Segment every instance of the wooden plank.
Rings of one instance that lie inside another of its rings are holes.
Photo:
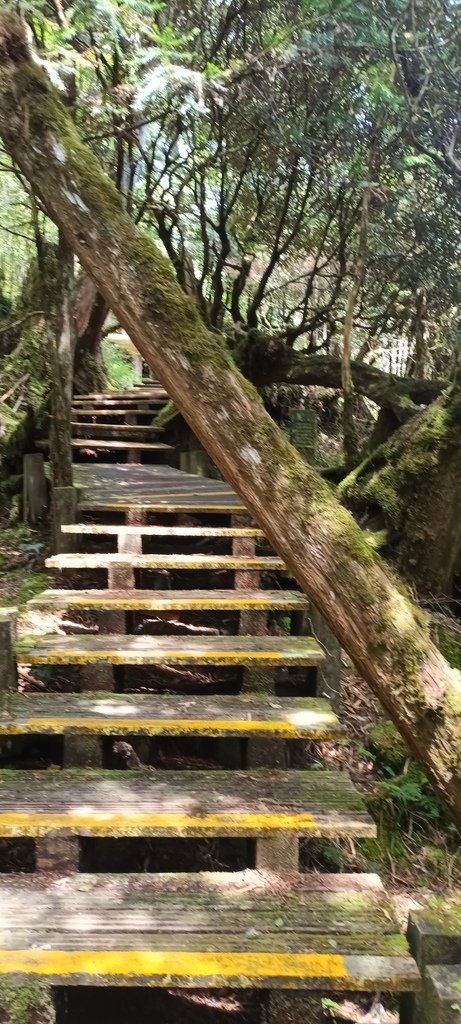
[[[76,570],[83,569],[121,569],[178,570],[223,570],[234,571],[238,570],[253,571],[280,571],[286,568],[284,562],[276,556],[244,556],[196,554],[125,554],[116,552],[96,554],[86,553],[66,553],[52,556],[46,560],[46,567],[59,570],[66,569]]]
[[[174,736],[187,735],[222,737],[236,736],[243,738],[265,735],[278,739],[338,740],[344,737],[344,729],[326,700],[319,698],[276,698],[229,696],[189,696],[161,694],[121,694],[86,692],[79,694],[30,694],[11,697],[8,719],[0,717],[0,735],[48,734],[63,735],[73,734]]]
[[[143,451],[170,451],[174,450],[173,446],[164,443],[156,442],[123,441],[106,439],[80,438],[71,438],[71,444],[73,448],[96,448],[106,450],[115,450],[128,451],[133,449]],[[46,439],[36,442],[37,447],[45,449],[49,448],[49,441]]]
[[[169,397],[166,391],[160,386],[158,387],[150,387],[127,389],[119,391],[111,391],[96,393],[90,393],[85,395],[77,394],[73,396],[73,402],[78,402],[114,400],[118,402],[127,399],[132,399],[137,401],[157,399],[162,399],[167,401]]]
[[[32,837],[77,835],[91,837],[239,837],[270,838],[285,830],[294,836],[327,837],[375,837],[376,829],[347,773],[334,771],[312,772],[260,770],[249,773],[241,771],[109,771],[87,770],[42,772],[0,770],[0,837]]]
[[[157,433],[163,430],[163,428],[150,425],[128,424],[124,423],[115,425],[102,423],[86,423],[77,421],[73,421],[70,425],[72,432],[79,431],[85,432],[89,431],[100,432],[105,432],[110,436],[119,434],[129,436],[136,434],[148,435],[152,433]]]
[[[288,637],[216,636],[212,637],[197,635],[188,637],[108,634],[104,635],[64,636],[46,635],[17,642],[17,659],[23,664],[40,665],[66,664],[89,665],[101,664],[128,665],[180,665],[189,664],[204,666],[243,666],[257,664],[275,667],[315,666],[324,658],[324,653],[315,640],[309,637]]]
[[[74,398],[72,405],[73,413],[83,413],[87,410],[94,411],[97,415],[105,409],[110,413],[112,409],[119,409],[126,413],[151,413],[154,417],[165,402],[164,398],[150,398],[146,399],[138,398],[121,398],[118,400],[115,398],[103,398],[97,401],[86,400],[82,398],[78,399]]]
[[[307,936],[321,933],[337,936],[394,935],[400,931],[392,902],[376,875],[291,875],[283,879],[252,870],[245,870],[233,873],[215,872],[168,874],[107,874],[69,875],[63,879],[17,875],[3,877],[0,883],[3,929],[42,929],[47,922],[64,936],[73,935],[81,922],[85,936],[109,932],[150,934],[237,933],[241,936],[251,924],[260,933],[279,932],[283,935],[294,931]],[[403,952],[406,946],[404,937],[400,936],[400,947]]]
[[[128,407],[121,409],[116,406],[112,409],[95,409],[91,407],[79,406],[75,406],[72,411],[75,416],[93,416],[97,419],[105,417],[118,416],[150,416],[151,420],[156,414],[149,409],[139,409]]]
[[[189,539],[203,537],[223,538],[250,537],[261,538],[265,535],[259,528],[217,527],[206,525],[194,527],[177,525],[173,526],[141,525],[126,526],[122,524],[78,523],[66,525],[62,528],[64,532],[82,535],[113,535],[131,537],[150,536],[164,538],[179,537]],[[129,443],[121,442],[125,445]]]
[[[13,981],[24,976],[29,982],[38,975],[51,985],[122,986],[197,988],[260,988],[326,990],[334,992],[383,990],[392,992],[415,991],[419,986],[419,975],[413,962],[406,956],[368,956],[305,952],[300,941],[300,951],[280,952],[248,950],[212,952],[204,948],[203,938],[199,949],[185,950],[169,949],[155,941],[156,949],[141,949],[128,941],[118,950],[94,949],[89,950],[80,936],[80,949],[61,949],[61,933],[45,932],[17,937],[24,942],[33,937],[48,947],[41,949],[27,947],[10,951],[3,943],[0,952],[0,974],[8,974]]]
[[[292,591],[250,590],[246,591],[224,590],[114,590],[104,589],[100,590],[47,590],[28,602],[28,608],[33,609],[44,608],[58,610],[66,609],[70,607],[92,609],[97,611],[122,609],[134,611],[209,610],[231,611],[256,610],[300,611],[309,607],[308,599],[300,592]]]
[[[122,467],[100,464],[95,465],[74,465],[74,485],[83,491],[80,503],[81,510],[115,510],[124,511],[148,509],[165,512],[211,512],[220,514],[246,509],[240,499],[225,482],[196,476],[164,465],[158,466],[127,465]]]
[[[156,664],[175,665],[193,664],[203,666],[244,666],[253,664],[270,665],[274,667],[314,666],[324,659],[324,653],[315,640],[309,637],[255,637],[203,636],[159,637],[143,635],[108,635],[86,636],[58,636],[54,635],[28,638],[17,645],[17,657],[22,664],[81,664],[152,665]]]

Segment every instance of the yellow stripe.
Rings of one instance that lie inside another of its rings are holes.
[[[60,976],[81,974],[108,976],[158,976],[202,978],[218,977],[231,978],[243,977],[344,978],[348,973],[342,956],[335,954],[324,954],[186,951],[139,951],[133,950],[89,951],[33,950],[0,950],[0,973],[31,973],[39,975]]]
[[[280,720],[271,721],[237,720],[230,719],[222,720],[180,719],[143,719],[138,717],[128,718],[104,716],[89,718],[63,715],[62,717],[33,717],[25,719],[22,724],[0,722],[0,734],[21,734],[25,729],[38,733],[43,730],[60,735],[68,729],[81,729],[87,732],[102,733],[103,731],[132,733],[139,732],[157,735],[174,733],[179,734],[191,732],[203,735],[228,732],[276,732],[282,736],[305,735],[306,727],[302,730],[292,723]],[[328,728],[326,721],[314,722],[307,726],[313,725]]]
[[[32,813],[22,812],[0,813],[0,837],[37,837],[46,835],[49,831],[65,831],[102,836],[119,835],[142,836],[146,831],[179,835],[263,835],[280,830],[300,833],[317,828],[314,815],[304,813],[294,814],[259,813],[205,813],[201,815],[184,813],[139,813],[128,811],[124,814],[92,811],[87,807],[80,812]],[[155,786],[155,776],[151,782]]]
[[[246,506],[239,504],[230,504],[217,503],[211,504],[200,502],[193,504],[185,502],[177,502],[174,504],[164,504],[153,498],[146,498],[135,501],[127,502],[119,502],[99,500],[85,499],[80,503],[80,508],[115,510],[135,510],[146,507],[164,511],[168,509],[174,511],[178,509],[182,511],[196,511],[201,510],[221,512],[221,511],[232,512],[246,510]],[[89,489],[88,484],[81,484],[77,483],[76,488],[83,490]]]
[[[277,662],[286,656],[278,652],[243,652],[207,651],[200,653],[177,651],[168,651],[160,652],[156,655],[151,651],[144,651],[129,650],[125,651],[102,650],[82,652],[69,650],[53,651],[43,654],[37,653],[33,647],[30,651],[20,652],[22,660],[27,664],[29,659],[32,664],[89,664],[106,661],[116,664],[153,664],[177,662],[206,664],[210,662],[221,663],[233,663],[238,665],[248,661]],[[297,661],[296,655],[288,656]]]

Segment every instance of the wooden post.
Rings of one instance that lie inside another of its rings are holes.
[[[48,487],[45,474],[43,454],[38,453],[24,454],[23,461],[23,516],[24,522],[35,524],[42,518],[48,503]]]
[[[53,519],[53,539],[54,549],[56,553],[65,553],[75,550],[76,535],[72,534],[63,533],[61,529],[63,525],[77,523],[78,497],[77,489],[72,486],[66,486],[64,487],[54,487],[52,493]]]
[[[256,869],[277,872],[299,872],[299,837],[281,830],[274,837],[257,839],[255,865]]]
[[[9,718],[9,710],[10,696],[17,688],[17,668],[14,647],[16,639],[16,629],[17,607],[0,609],[0,717]]]
[[[36,871],[41,872],[54,872],[62,874],[72,873],[78,871],[79,867],[79,841],[77,837],[45,837],[36,840]]]

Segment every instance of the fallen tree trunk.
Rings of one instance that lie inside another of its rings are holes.
[[[85,145],[42,68],[31,61],[22,24],[14,14],[0,14],[0,132],[4,143],[104,297],[227,480],[234,486],[302,587],[311,598],[426,768],[461,826],[461,679],[431,642],[427,620],[396,585],[380,559],[374,554],[349,512],[339,504],[330,488],[293,448],[265,411],[256,391],[236,369],[223,340],[206,331],[195,305],[181,292],[170,267],[153,242],[139,232],[122,207],[120,196]]]
[[[253,382],[259,386],[275,383],[310,386],[318,386],[341,389],[341,360],[332,356],[319,354],[308,355],[302,352],[293,350],[281,341],[261,341],[252,343],[248,355],[249,373]],[[427,405],[436,399],[448,385],[447,381],[395,377],[374,366],[351,360],[351,371],[355,391],[371,400],[381,408],[392,411],[398,423],[403,423],[423,405]]]

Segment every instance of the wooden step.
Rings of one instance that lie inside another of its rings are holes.
[[[105,433],[109,436],[116,435],[114,436],[123,435],[130,436],[136,434],[148,435],[162,431],[163,428],[151,425],[129,424],[124,423],[118,424],[111,424],[73,421],[70,425],[73,433],[78,431],[83,432],[93,431]]]
[[[282,830],[293,837],[376,837],[376,828],[368,814],[362,797],[358,794],[346,772],[281,770],[223,771],[167,771],[146,768],[138,771],[80,770],[23,771],[0,770],[0,837],[86,836],[91,837],[239,837],[272,839]]]
[[[116,398],[95,400],[89,399],[81,399],[73,398],[72,407],[75,411],[82,411],[88,408],[100,410],[102,409],[121,408],[126,412],[133,411],[142,411],[151,409],[158,409],[158,407],[164,405],[166,400],[161,398],[150,398],[144,399],[141,396],[129,398]]]
[[[281,698],[258,696],[189,696],[161,694],[118,694],[94,692],[77,694],[34,693],[12,697],[8,707],[9,718],[0,716],[0,735],[43,734],[92,734],[110,736],[128,735],[237,737],[264,736],[280,739],[337,740],[343,738],[344,730],[328,702],[320,698]]]
[[[162,538],[197,538],[202,537],[225,538],[261,538],[265,535],[260,529],[248,527],[215,527],[206,525],[194,527],[186,526],[153,526],[137,525],[129,526],[113,524],[85,523],[67,524],[61,526],[61,532],[82,535],[112,535],[128,537],[152,536]],[[125,442],[114,442],[114,444],[128,444]]]
[[[408,992],[419,988],[419,976],[397,924],[392,904],[375,875],[297,875],[278,881],[276,876],[252,871],[233,873],[135,875],[77,875],[51,879],[44,875],[4,875],[1,881],[0,974],[10,974],[18,982],[35,979],[55,985],[108,985],[186,987],[279,988]]]
[[[324,652],[312,637],[233,636],[207,636],[197,635],[185,637],[107,634],[86,636],[59,636],[55,635],[26,638],[18,643],[17,656],[20,663],[33,665],[74,664],[176,665],[193,664],[197,666],[247,666],[257,664],[279,667],[314,666],[324,661]]]
[[[28,609],[49,609],[57,611],[69,608],[81,608],[99,611],[127,610],[134,611],[151,611],[158,612],[184,610],[192,611],[201,610],[233,611],[252,610],[302,611],[309,608],[309,601],[304,595],[296,591],[244,590],[134,590],[127,589],[123,591],[105,589],[101,590],[47,590],[28,602]]]
[[[97,554],[83,553],[69,553],[52,556],[46,560],[46,567],[59,570],[68,569],[72,570],[87,569],[132,569],[161,570],[203,570],[214,571],[218,570],[239,571],[280,571],[285,569],[285,563],[277,556],[247,556],[192,554],[134,554],[112,553]]]
[[[119,391],[115,390],[97,393],[79,394],[74,395],[73,402],[88,401],[114,400],[118,401],[126,399],[133,399],[137,401],[148,400],[159,398],[168,400],[167,392],[160,386],[141,387],[129,389],[124,389]]]
[[[80,417],[93,417],[97,418],[124,417],[128,415],[138,416],[150,416],[152,419],[155,413],[149,409],[114,408],[108,409],[100,409],[81,407],[75,407],[72,411],[75,416]]]
[[[164,443],[154,442],[125,441],[106,439],[82,438],[72,438],[71,443],[72,447],[82,449],[88,449],[95,448],[105,450],[112,450],[127,451],[131,450],[150,451],[170,451],[174,450],[172,446]],[[45,439],[35,443],[37,447],[43,449],[48,449],[49,445],[49,439]]]

